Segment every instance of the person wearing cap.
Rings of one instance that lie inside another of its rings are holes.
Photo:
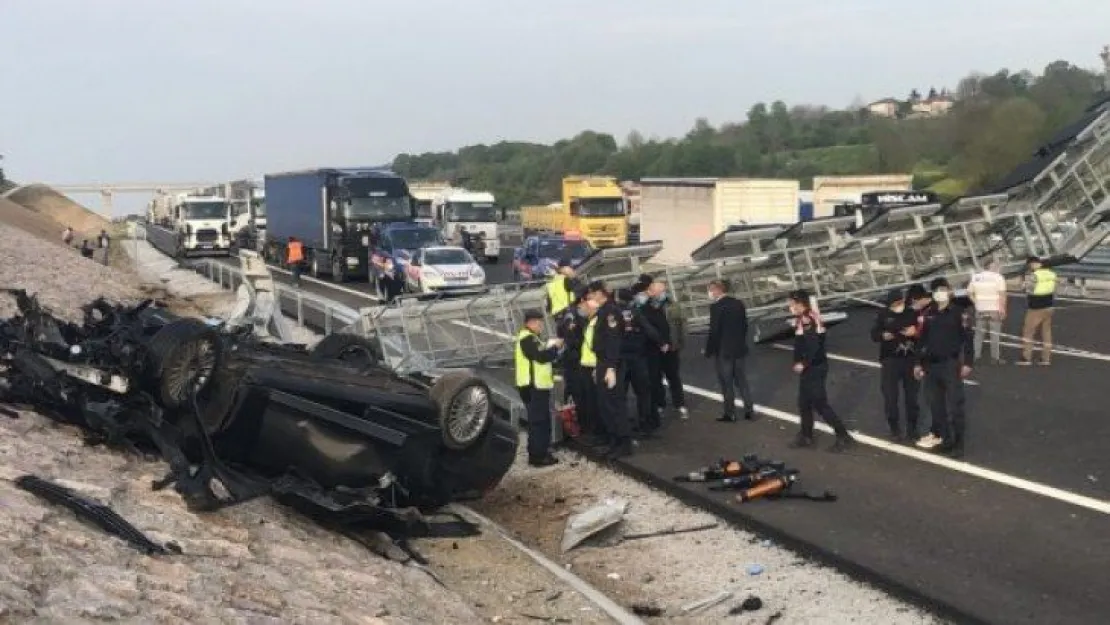
[[[962,456],[964,451],[966,423],[964,380],[971,375],[974,361],[973,336],[969,312],[952,302],[951,288],[946,278],[935,278],[931,284],[933,303],[925,317],[920,333],[914,373],[918,380],[923,379],[932,417],[931,434],[940,439],[939,445],[928,446],[919,441],[918,446],[956,457]]]
[[[581,364],[583,338],[586,327],[589,320],[584,305],[586,298],[586,289],[578,289],[572,302],[563,313],[556,318],[556,336],[564,341],[562,353],[559,362],[561,366],[565,382],[564,391],[564,403],[569,396],[576,408],[576,416],[582,429],[591,415],[586,393],[582,386],[583,370]]]
[[[583,289],[584,294],[578,305],[580,315],[586,321],[581,333],[580,353],[577,370],[580,376],[578,390],[579,395],[574,397],[576,404],[576,413],[581,432],[580,442],[589,446],[596,447],[608,444],[609,438],[605,425],[599,414],[597,386],[595,379],[595,372],[597,365],[597,356],[593,349],[593,338],[597,323],[599,302],[590,296],[588,289]]]
[[[650,381],[650,371],[648,363],[653,346],[662,342],[659,332],[644,316],[644,310],[649,300],[646,290],[650,283],[639,280],[629,289],[623,290],[620,299],[628,303],[621,310],[623,333],[621,355],[621,376],[620,385],[626,397],[628,388],[631,388],[636,399],[637,419],[633,424],[634,429],[642,436],[651,437],[661,425],[659,410],[655,404]]]
[[[552,426],[551,392],[554,386],[553,362],[559,357],[559,348],[563,342],[560,338],[551,339],[545,344],[540,337],[544,324],[544,314],[534,310],[525,312],[523,326],[516,337],[514,351],[516,387],[526,406],[528,421],[527,451],[529,465],[538,467],[549,466],[558,462],[550,452]]]
[[[1057,276],[1054,271],[1044,266],[1043,260],[1037,257],[1030,257],[1027,262],[1028,273],[1025,278],[1025,286],[1027,294],[1027,309],[1024,317],[1022,335],[1022,358],[1017,364],[1030,366],[1033,362],[1033,349],[1035,336],[1039,331],[1041,342],[1041,354],[1040,365],[1051,365],[1052,339],[1052,323]]]
[[[793,370],[799,377],[798,405],[801,423],[799,432],[790,446],[794,448],[806,448],[814,446],[814,412],[818,413],[834,430],[836,439],[829,451],[841,452],[853,447],[854,441],[842,421],[830,405],[827,394],[828,360],[825,345],[826,330],[820,315],[813,308],[811,295],[806,290],[797,290],[790,293],[788,300],[788,309],[793,316],[794,328]]]
[[[553,317],[557,317],[569,307],[573,299],[575,286],[573,282],[574,271],[569,260],[565,258],[558,261],[556,272],[546,286],[546,300],[547,312]]]
[[[983,341],[989,331],[991,356],[995,364],[1004,364],[1000,351],[1000,339],[1002,324],[1006,317],[1008,301],[1006,279],[1001,273],[1001,264],[996,260],[990,262],[985,270],[973,273],[967,288],[968,297],[974,305],[975,313],[975,328],[974,355],[978,362],[982,353]]]
[[[892,439],[896,442],[916,441],[918,434],[919,410],[919,384],[914,375],[914,358],[918,316],[914,309],[906,305],[906,296],[898,289],[889,291],[886,298],[887,306],[878,312],[871,330],[871,339],[879,345],[879,358],[881,366],[881,390],[884,401],[884,410]],[[906,420],[906,427],[903,433],[899,403],[900,395],[904,397]]]
[[[591,349],[596,356],[595,379],[598,398],[598,412],[608,434],[610,446],[605,455],[609,460],[633,454],[631,427],[627,413],[626,392],[618,382],[624,378],[622,352],[624,337],[623,311],[610,296],[603,283],[599,281],[589,285],[590,296],[599,306],[592,334]]]
[[[684,391],[680,374],[680,353],[685,332],[685,319],[681,313],[680,307],[671,302],[664,282],[647,276],[650,285],[647,287],[648,305],[643,309],[646,319],[659,333],[659,342],[652,344],[648,361],[653,400],[659,410],[665,409],[667,394],[662,380],[666,378],[673,408],[677,410],[681,419],[686,419],[689,414],[685,405]]]

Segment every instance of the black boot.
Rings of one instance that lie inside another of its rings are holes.
[[[840,453],[848,450],[854,447],[856,442],[847,432],[837,433],[836,440],[829,448],[829,451],[835,453]]]
[[[798,449],[807,448],[811,448],[816,444],[812,436],[807,436],[801,433],[800,432],[789,445],[790,448]]]

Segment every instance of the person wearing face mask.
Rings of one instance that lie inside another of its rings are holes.
[[[917,334],[917,312],[906,304],[906,298],[901,290],[891,290],[887,296],[887,307],[879,311],[871,331],[871,339],[879,345],[879,358],[881,366],[881,389],[884,401],[884,411],[889,426],[891,439],[896,442],[913,441],[917,440],[919,416],[918,382],[914,375],[915,338]],[[900,395],[904,395],[906,418],[906,429],[902,431],[899,403]]]
[[[652,436],[661,425],[659,412],[653,400],[649,375],[648,358],[653,345],[661,343],[659,332],[645,317],[643,312],[648,303],[647,285],[639,281],[620,299],[631,302],[622,311],[623,338],[622,344],[620,385],[626,395],[630,387],[636,399],[637,419],[633,426],[643,438]]]
[[[594,447],[608,444],[610,439],[603,420],[600,418],[595,371],[599,362],[593,344],[598,318],[598,301],[589,293],[588,289],[583,289],[583,295],[578,305],[580,316],[586,321],[582,331],[577,372],[580,377],[575,397],[576,413],[581,432],[580,442],[585,445]]]
[[[971,375],[974,360],[973,335],[968,312],[952,302],[951,287],[946,279],[938,278],[933,281],[933,304],[922,326],[918,344],[917,363],[914,370],[915,378],[925,380],[925,391],[929,401],[933,424],[933,431],[941,440],[935,451],[960,458],[964,452],[966,423],[964,387],[963,380]]]
[[[647,288],[648,304],[644,309],[644,314],[647,320],[659,333],[661,342],[653,344],[648,361],[653,400],[659,410],[666,409],[667,388],[669,388],[672,405],[682,419],[688,418],[680,372],[680,352],[685,331],[685,320],[677,306],[670,302],[665,283],[649,278],[649,284]],[[665,377],[667,386],[662,385]]]
[[[707,296],[713,302],[710,307],[710,325],[704,355],[714,359],[723,398],[723,415],[716,420],[723,422],[736,422],[735,392],[738,388],[744,407],[744,419],[755,420],[754,401],[746,373],[748,322],[746,308],[742,301],[729,295],[730,283],[726,280],[714,280],[708,285]]]
[[[855,442],[839,417],[829,403],[827,393],[828,360],[825,345],[825,328],[819,314],[812,307],[811,295],[806,290],[798,290],[791,293],[788,299],[788,308],[794,319],[793,371],[799,376],[798,404],[801,423],[800,431],[790,446],[794,448],[808,448],[814,446],[814,412],[818,413],[834,430],[836,439],[828,451],[841,452],[852,447]]]
[[[598,413],[609,437],[610,446],[605,455],[609,460],[633,454],[631,428],[627,413],[626,391],[617,383],[624,377],[622,351],[624,335],[623,311],[610,296],[603,282],[595,281],[588,286],[589,296],[599,305],[591,337],[590,347],[596,358],[595,381],[598,398]]]

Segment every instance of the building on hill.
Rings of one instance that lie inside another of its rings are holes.
[[[945,90],[938,93],[931,89],[927,97],[921,98],[915,89],[909,99],[903,101],[893,98],[885,98],[869,103],[866,107],[866,111],[871,115],[876,117],[889,118],[909,117],[913,118],[941,116],[947,114],[955,103],[955,99]]]
[[[902,102],[893,98],[885,98],[870,103],[866,106],[866,110],[872,115],[879,117],[893,118],[897,116]]]

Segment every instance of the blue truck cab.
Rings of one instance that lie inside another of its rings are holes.
[[[541,234],[527,237],[521,247],[514,249],[512,262],[514,281],[529,281],[542,280],[554,274],[560,260],[567,258],[575,268],[594,251],[590,243],[580,236],[573,233],[565,234]]]
[[[304,244],[305,260],[311,274],[316,277],[329,276],[336,282],[344,282],[349,278],[366,279],[371,276],[371,250],[375,244],[375,233],[384,225],[399,222],[410,222],[416,218],[416,204],[403,177],[385,168],[322,168],[265,175],[264,182],[267,211],[267,260],[280,262],[284,256],[284,247],[290,237],[296,237]]]

